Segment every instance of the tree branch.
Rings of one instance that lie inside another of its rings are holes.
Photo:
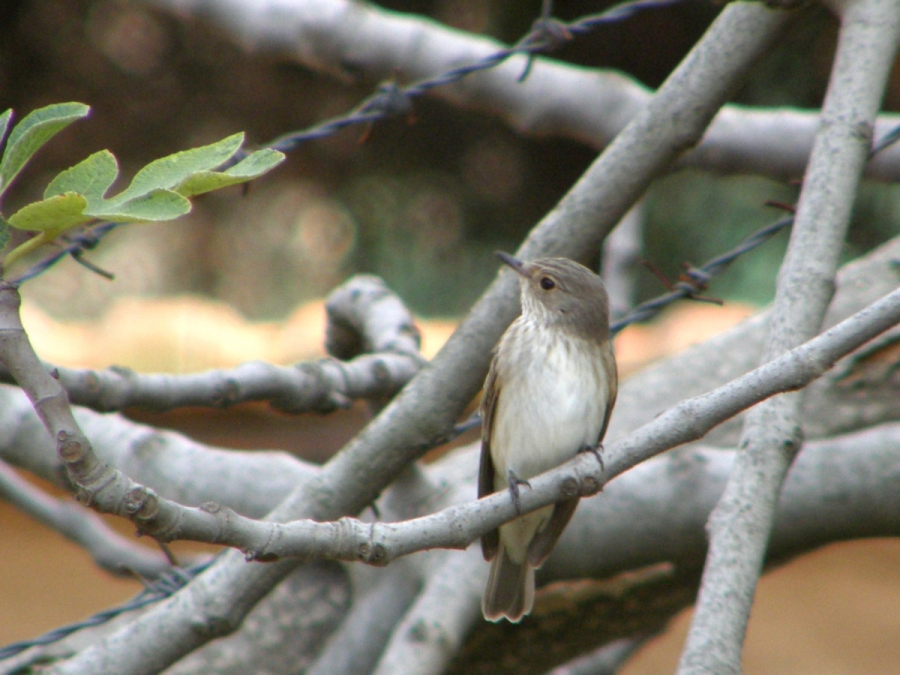
[[[203,16],[217,22],[247,48],[274,52],[313,68],[335,74],[344,79],[363,73],[375,79],[393,78],[398,72],[411,82],[436,77],[463,64],[474,63],[505,47],[496,41],[449,28],[417,16],[400,14],[350,0],[257,0],[251,3],[238,0],[147,0],[180,16]],[[496,114],[521,133],[537,135],[558,134],[602,150],[645,107],[653,94],[634,79],[616,72],[584,68],[541,57],[534,58],[527,80],[519,81],[528,57],[518,55],[495,67],[433,92],[438,96],[457,105]],[[681,158],[677,164],[715,171],[757,173],[780,178],[795,178],[804,172],[819,121],[819,112],[785,108],[763,110],[728,104],[716,117],[698,147]],[[889,181],[900,180],[900,147],[891,148],[867,166],[867,176]],[[879,138],[900,123],[900,115],[889,114],[880,116],[874,132]]]
[[[22,478],[4,462],[0,461],[0,498],[4,499],[22,511],[85,549],[98,566],[116,576],[138,576],[145,579],[152,579],[171,569],[171,564],[161,551],[155,551],[124,537],[107,526],[95,513],[70,501],[53,498]]]
[[[70,368],[44,364],[45,370],[56,374],[71,403],[103,412],[119,411],[131,407],[143,407],[159,412],[190,406],[222,408],[248,401],[267,401],[277,410],[294,414],[306,412],[327,413],[350,406],[354,400],[389,398],[398,392],[421,368],[421,359],[414,356],[388,353],[362,355],[349,361],[327,359],[285,367],[258,361],[245,363],[230,369],[184,374],[142,374],[117,365],[101,371]],[[14,379],[6,369],[0,372],[0,381],[12,383]]]
[[[900,35],[900,2],[888,0],[860,0],[849,2],[844,13],[832,75],[823,108],[822,126],[814,145],[786,257],[781,270],[763,360],[768,360],[817,334],[834,291],[834,278],[855,194],[871,147],[873,126]],[[700,595],[678,671],[680,675],[740,673],[742,648],[757,580],[760,573],[782,483],[803,440],[800,422],[803,397],[801,392],[769,400],[746,416],[738,463],[710,520],[710,545]]]
[[[106,412],[137,406],[163,411],[186,406],[207,406],[221,408],[247,401],[269,401],[275,409],[290,413],[313,412],[325,413],[349,406],[356,399],[386,400],[398,392],[418,371],[424,362],[419,352],[420,338],[411,313],[379,277],[358,274],[334,290],[326,301],[327,323],[326,348],[335,358],[285,367],[259,362],[246,363],[231,369],[187,374],[139,374],[127,368],[115,367],[100,371],[43,366],[53,373],[67,393],[71,403]],[[0,370],[0,381],[15,382],[10,372]]]
[[[316,656],[305,675],[331,675],[337,673],[371,673],[397,625],[420,591],[421,583],[416,564],[410,559],[405,559],[385,569],[365,569],[372,575],[367,584],[354,584],[355,588],[353,604],[341,624],[329,637],[325,646]],[[360,572],[354,570],[355,575],[359,576]]]
[[[487,570],[478,547],[473,547],[462,554],[447,553],[427,580],[415,602],[396,627],[372,675],[421,675],[443,673],[448,663],[459,650],[480,613],[480,594],[487,580]]]
[[[625,663],[651,636],[636,638],[626,638],[615,641],[588,654],[577,658],[548,672],[547,675],[617,675]]]
[[[644,214],[643,201],[638,201],[628,212],[611,232],[604,242],[602,255],[601,274],[608,293],[610,304],[610,321],[614,322],[624,317],[633,309],[638,266],[643,244],[643,222]]]
[[[130,420],[119,415],[103,415],[77,407],[73,411],[76,421],[92,444],[102,461],[118,469],[167,498],[183,504],[196,505],[213,500],[250,517],[263,517],[299,483],[303,482],[319,471],[319,467],[282,451],[242,451],[221,449],[199,443],[175,432],[156,429]],[[8,463],[31,472],[68,490],[74,489],[55,451],[55,446],[31,404],[20,388],[0,385],[0,456]]]

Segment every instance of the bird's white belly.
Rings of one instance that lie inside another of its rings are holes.
[[[596,443],[603,425],[609,389],[598,347],[583,340],[566,338],[544,343],[537,351],[543,358],[531,360],[525,368],[506,369],[503,387],[498,398],[492,431],[491,446],[495,472],[495,490],[506,489],[509,469],[522,479],[528,479],[561,464],[572,457],[585,446]],[[529,332],[521,337],[534,339],[540,332]],[[575,360],[581,367],[572,367],[572,358],[578,356]]]

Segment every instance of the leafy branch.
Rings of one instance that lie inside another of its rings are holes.
[[[247,154],[241,153],[242,159],[221,171],[241,150],[245,134],[237,133],[212,144],[176,153],[151,162],[137,172],[128,187],[112,197],[106,196],[119,174],[118,162],[110,151],[102,150],[60,173],[47,185],[42,200],[26,205],[7,218],[0,216],[0,247],[8,244],[10,227],[37,234],[9,252],[2,261],[6,269],[27,254],[77,226],[98,221],[123,222],[157,222],[175,219],[191,211],[190,197],[252,180],[268,172],[284,160],[284,155],[277,150],[263,149]],[[10,131],[0,165],[0,198],[31,157],[48,141],[71,123],[88,115],[91,109],[82,103],[63,103],[48,106],[32,112]],[[12,119],[12,110],[8,110],[0,116],[0,144]]]

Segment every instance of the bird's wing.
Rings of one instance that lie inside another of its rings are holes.
[[[528,546],[527,553],[527,559],[530,566],[539,567],[549,555],[574,513],[579,501],[580,497],[575,497],[555,504],[552,516],[544,529],[535,534]]]
[[[612,412],[617,396],[617,366],[611,342],[609,342],[600,354],[604,362],[604,369],[607,374],[607,381],[608,389],[604,420],[601,426],[601,430],[597,440],[598,445],[602,442],[608,427]]]
[[[491,454],[491,447],[490,442],[493,424],[494,413],[500,393],[496,375],[497,360],[495,355],[486,379],[482,399],[481,407],[482,423],[482,440],[478,487],[478,497],[482,498],[495,492],[494,484],[495,472]],[[499,530],[494,530],[482,536],[482,550],[485,560],[491,560],[496,556],[499,545]]]

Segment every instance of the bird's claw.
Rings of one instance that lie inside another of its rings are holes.
[[[531,487],[530,483],[527,480],[521,479],[510,469],[508,472],[508,484],[510,493],[517,513],[521,513],[520,496],[519,485],[525,485]]]
[[[579,452],[584,453],[589,453],[593,454],[599,464],[602,472],[606,471],[604,462],[600,453],[603,449],[603,444],[598,442],[596,445],[592,445],[586,444],[581,448]]]

